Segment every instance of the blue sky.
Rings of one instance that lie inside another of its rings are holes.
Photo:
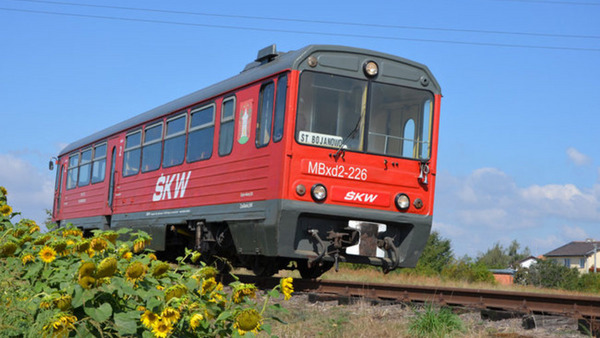
[[[600,4],[597,0],[577,1],[532,0],[384,1],[231,1],[211,2],[189,1],[87,1],[59,2],[0,0],[0,110],[2,137],[0,144],[0,184],[9,189],[9,203],[27,217],[42,222],[51,205],[55,174],[47,170],[47,162],[67,144],[120,121],[239,73],[256,55],[257,50],[274,43],[280,51],[294,50],[309,44],[335,44],[374,49],[427,64],[441,84],[443,93],[434,228],[451,241],[456,255],[475,256],[499,242],[505,246],[515,239],[537,256],[573,240],[600,239],[600,110],[600,22]],[[146,10],[127,10],[118,6]]]

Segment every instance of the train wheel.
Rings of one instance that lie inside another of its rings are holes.
[[[253,273],[257,276],[264,277],[270,277],[277,273],[279,270],[277,262],[275,258],[271,258],[262,256],[256,256],[254,264],[252,268]]]
[[[320,277],[324,273],[333,267],[333,262],[324,262],[314,263],[310,268],[308,265],[308,260],[305,260],[297,262],[299,272],[302,278],[307,279],[314,279]]]

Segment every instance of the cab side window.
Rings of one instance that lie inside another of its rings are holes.
[[[273,82],[268,82],[262,86],[260,91],[258,112],[256,134],[256,146],[261,147],[266,146],[270,142],[271,128],[273,112],[274,91],[275,89]]]
[[[219,141],[219,156],[224,156],[230,154],[232,150],[233,145],[234,131],[234,116],[236,101],[235,97],[231,97],[223,100],[221,111],[221,119]]]
[[[79,166],[78,168],[79,160],[79,153],[75,153],[70,155],[69,156],[69,160],[67,176],[67,189],[71,189],[75,188],[77,184],[78,172]]]

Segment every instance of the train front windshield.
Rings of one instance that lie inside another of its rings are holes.
[[[346,150],[413,159],[424,160],[430,158],[431,131],[433,108],[433,94],[428,91],[371,81],[315,72],[306,71],[301,74],[296,130],[296,141],[302,144],[334,148],[342,148]]]

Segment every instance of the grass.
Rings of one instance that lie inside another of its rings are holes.
[[[448,308],[435,308],[433,305],[429,304],[425,306],[424,311],[418,313],[416,317],[411,321],[408,327],[408,332],[411,336],[420,337],[446,337],[459,334],[465,331],[464,325],[459,316],[455,314]]]

